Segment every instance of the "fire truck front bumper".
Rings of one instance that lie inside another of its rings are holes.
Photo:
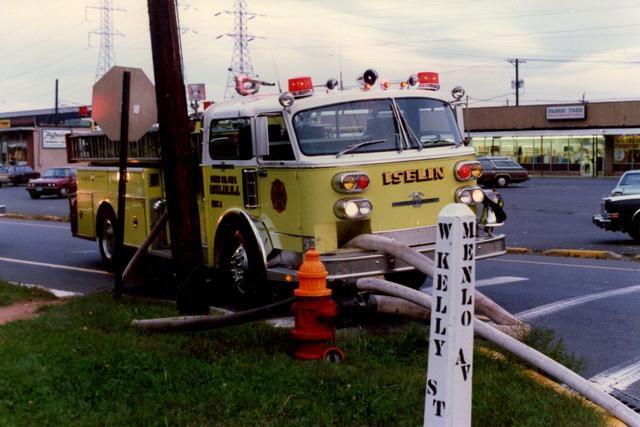
[[[413,266],[409,265],[389,254],[377,251],[370,251],[354,248],[344,248],[333,252],[321,254],[321,259],[329,275],[327,280],[341,280],[382,275],[390,273],[402,272],[414,270]],[[506,253],[505,234],[491,234],[476,238],[476,259],[484,259],[499,256]],[[267,268],[269,280],[282,281],[291,276],[296,277],[296,268],[273,264]],[[423,244],[407,244],[413,249],[434,260],[435,246],[435,240],[433,243]],[[424,230],[428,233],[433,230]],[[401,241],[403,239],[395,239]]]

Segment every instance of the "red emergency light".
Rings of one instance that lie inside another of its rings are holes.
[[[439,80],[439,74],[435,72],[417,72],[418,82],[418,89],[438,91],[440,89]]]
[[[298,77],[296,78],[292,78],[288,80],[288,90],[296,97],[300,97],[309,96],[313,94],[313,86],[312,81],[310,77]]]
[[[79,106],[79,110],[78,110],[80,117],[90,117],[89,107],[85,105],[81,106]]]

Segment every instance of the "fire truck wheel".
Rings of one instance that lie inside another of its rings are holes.
[[[262,295],[266,288],[266,275],[257,244],[248,226],[238,221],[231,221],[225,224],[219,241],[221,244],[220,271],[225,285],[232,296],[246,301],[250,301]]]
[[[116,219],[115,215],[111,209],[102,210],[99,216],[98,227],[98,240],[100,253],[103,264],[111,271],[114,267],[115,260],[116,232]]]

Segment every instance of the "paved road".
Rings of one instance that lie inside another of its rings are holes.
[[[54,196],[42,196],[41,199],[35,200],[31,199],[26,189],[26,185],[10,186],[12,185],[3,185],[0,189],[0,203],[6,206],[7,212],[29,215],[51,215],[61,217],[67,217],[69,213],[68,199],[61,199]]]
[[[592,224],[592,216],[600,210],[601,198],[609,193],[618,180],[613,178],[558,178],[536,177],[525,183],[498,190],[504,196],[508,218],[501,231],[507,235],[507,245],[513,247],[523,247],[539,250],[558,248],[569,249],[605,250],[626,255],[640,255],[640,242],[636,242],[624,233],[604,231]]]
[[[536,327],[551,329],[564,343],[569,351],[586,360],[586,368],[582,374],[609,391],[608,386],[640,398],[640,317],[637,308],[640,304],[640,264],[632,261],[598,260],[522,255],[510,255],[482,261],[477,264],[477,288],[509,311]]]

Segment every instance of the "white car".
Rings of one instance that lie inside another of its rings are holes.
[[[616,196],[629,195],[640,194],[640,170],[632,170],[624,173],[618,182],[616,186],[611,192],[611,196]]]

